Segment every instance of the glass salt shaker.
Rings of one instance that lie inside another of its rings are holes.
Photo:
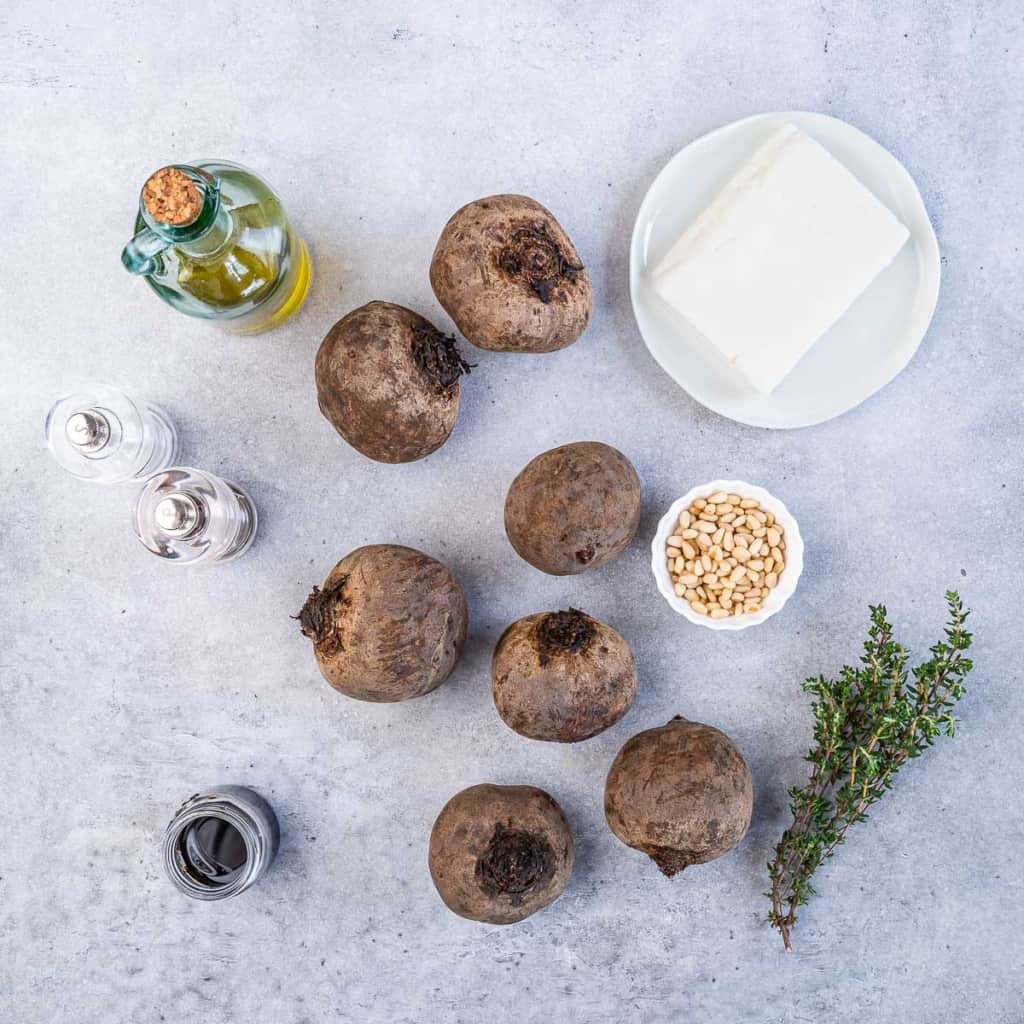
[[[188,467],[173,467],[159,472],[148,479],[136,502],[134,513],[134,526],[136,534],[149,551],[162,558],[183,564],[229,561],[243,554],[255,539],[258,515],[250,496],[239,487],[211,473]]]
[[[194,795],[179,808],[167,828],[162,845],[162,859],[165,872],[177,889],[191,898],[207,901],[222,900],[242,892],[256,882],[268,869],[276,854],[279,843],[279,825],[271,806],[250,788],[225,784]]]
[[[79,478],[102,483],[117,483],[143,480],[174,462],[178,445],[177,431],[165,412],[151,403],[134,400],[118,389],[108,385],[93,384],[58,399],[47,415],[45,427],[48,447],[55,460],[65,469]]]

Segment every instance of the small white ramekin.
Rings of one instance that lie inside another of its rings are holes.
[[[716,480],[695,487],[674,502],[659,522],[652,544],[652,569],[659,591],[673,609],[694,624],[715,630],[736,631],[760,624],[778,612],[795,591],[803,568],[804,549],[797,522],[784,504],[763,488],[735,480]],[[770,511],[783,528],[786,545],[786,565],[777,585],[770,593],[759,612],[716,619],[694,612],[685,598],[676,597],[668,568],[665,551],[668,537],[674,534],[680,513],[699,497],[706,497],[719,491],[724,491],[759,500],[762,510]]]

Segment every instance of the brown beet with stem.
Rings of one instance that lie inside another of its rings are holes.
[[[504,515],[507,536],[518,554],[536,568],[553,575],[577,574],[614,560],[628,545],[638,529],[641,509],[641,484],[632,463],[617,449],[599,442],[575,442],[548,451],[534,458],[516,477],[507,493]]]
[[[628,741],[615,758],[605,784],[605,813],[610,828],[622,842],[649,855],[664,874],[670,877],[689,866],[710,861],[725,854],[739,843],[748,829],[752,813],[753,789],[751,774],[743,756],[725,734],[714,728],[676,716],[664,726],[639,733]]]
[[[512,624],[500,638],[492,659],[492,689],[495,705],[503,721],[518,734],[534,739],[572,743],[589,738],[614,725],[633,706],[637,691],[637,675],[633,655],[626,640],[609,626],[576,609],[530,615]]]
[[[321,588],[315,586],[299,615],[302,633],[313,641],[318,667],[331,686],[349,697],[372,702],[400,701],[426,694],[441,684],[452,671],[462,651],[467,634],[468,612],[464,595],[457,581],[443,564],[416,549],[395,545],[370,545],[351,552],[334,567]]]
[[[446,337],[423,317],[399,305],[375,301],[355,309],[336,323],[323,339],[316,357],[315,373],[320,410],[350,445],[369,458],[383,463],[405,463],[425,457],[445,443],[455,426],[460,402],[460,376],[471,369],[458,352],[454,337]]]
[[[554,902],[567,886],[574,864],[574,847],[570,828],[558,803],[547,793],[535,787],[479,784],[459,792],[444,806],[433,827],[429,845],[429,868],[434,884],[447,907],[461,917],[492,924],[516,923]]]
[[[430,281],[437,298],[465,338],[482,349],[532,353],[555,351],[571,344],[586,330],[592,310],[592,287],[575,246],[552,214],[534,199],[519,195],[495,195],[467,204],[451,217],[438,240],[430,267]]]

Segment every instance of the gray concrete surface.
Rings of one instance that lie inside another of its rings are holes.
[[[0,401],[3,406],[0,643],[0,1020],[14,1024],[59,1021],[381,1021],[1020,1022],[1023,990],[1020,552],[1022,462],[1022,19],[1018,3],[520,3],[516,4],[308,3],[232,5],[6,0],[0,11]],[[840,420],[799,433],[741,428],[695,406],[648,357],[632,320],[627,290],[627,236],[652,176],[682,144],[733,118],[776,108],[816,109],[848,118],[893,150],[917,176],[942,242],[945,279],[935,322],[911,367],[882,393]],[[403,302],[447,326],[426,279],[434,240],[447,216],[468,199],[504,189],[530,193],[556,210],[590,264],[598,302],[592,328],[576,347],[538,359],[478,353],[454,439],[426,462],[397,468],[369,464],[338,440],[316,409],[311,363],[321,335],[344,311],[375,297]],[[978,668],[961,709],[961,732],[907,770],[893,793],[823,872],[788,957],[764,921],[765,860],[786,820],[786,787],[801,779],[811,724],[799,681],[857,656],[869,601],[886,601],[906,641],[921,651],[936,638],[951,584],[974,607]],[[258,167],[277,187],[316,252],[313,298],[293,323],[270,336],[236,341],[172,313],[118,266],[140,181],[161,163],[209,154]],[[94,376],[165,402],[181,424],[187,459],[248,485],[262,512],[259,542],[242,562],[206,571],[178,571],[147,556],[128,529],[129,490],[92,488],[61,473],[39,443],[46,406],[63,389]],[[412,543],[447,561],[466,585],[474,619],[467,654],[451,681],[430,697],[394,707],[349,702],[324,685],[290,614],[344,552],[382,539]],[[648,577],[646,542],[663,507],[693,483],[725,474],[760,482],[782,496],[800,520],[809,552],[806,576],[787,610],[757,631],[726,637],[691,628],[670,613]],[[748,755],[758,788],[753,828],[738,851],[669,882],[609,834],[601,814],[604,772],[625,738],[678,712],[723,727]],[[578,867],[564,899],[524,924],[503,930],[458,920],[440,904],[426,871],[426,838],[437,811],[456,790],[482,780],[539,783],[561,800],[578,838]],[[574,604],[612,622],[634,643],[643,679],[633,713],[599,739],[566,748],[525,741],[502,726],[489,699],[488,655],[503,626],[524,613]],[[617,564],[573,580],[546,578],[516,559],[500,528],[504,489],[528,458],[554,444],[587,437],[615,443],[635,461],[646,488],[641,537]],[[181,798],[218,779],[250,784],[273,800],[285,832],[280,858],[264,884],[224,906],[188,903],[161,877],[157,850],[164,825]]]

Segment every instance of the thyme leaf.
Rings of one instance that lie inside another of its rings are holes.
[[[957,591],[945,593],[950,618],[942,640],[932,647],[929,660],[908,671],[910,653],[895,640],[884,605],[870,606],[871,622],[859,667],[844,666],[836,680],[821,676],[806,680],[802,688],[813,696],[814,745],[805,757],[812,767],[806,784],[789,789],[792,823],[782,835],[768,868],[771,883],[769,923],[780,932],[787,951],[791,948],[791,931],[797,920],[797,909],[817,893],[810,882],[816,870],[842,844],[851,825],[866,820],[868,808],[890,790],[895,775],[908,760],[918,757],[941,735],[953,736],[956,725],[951,711],[964,693],[964,679],[973,666],[966,654],[973,638],[964,628],[968,615]]]

